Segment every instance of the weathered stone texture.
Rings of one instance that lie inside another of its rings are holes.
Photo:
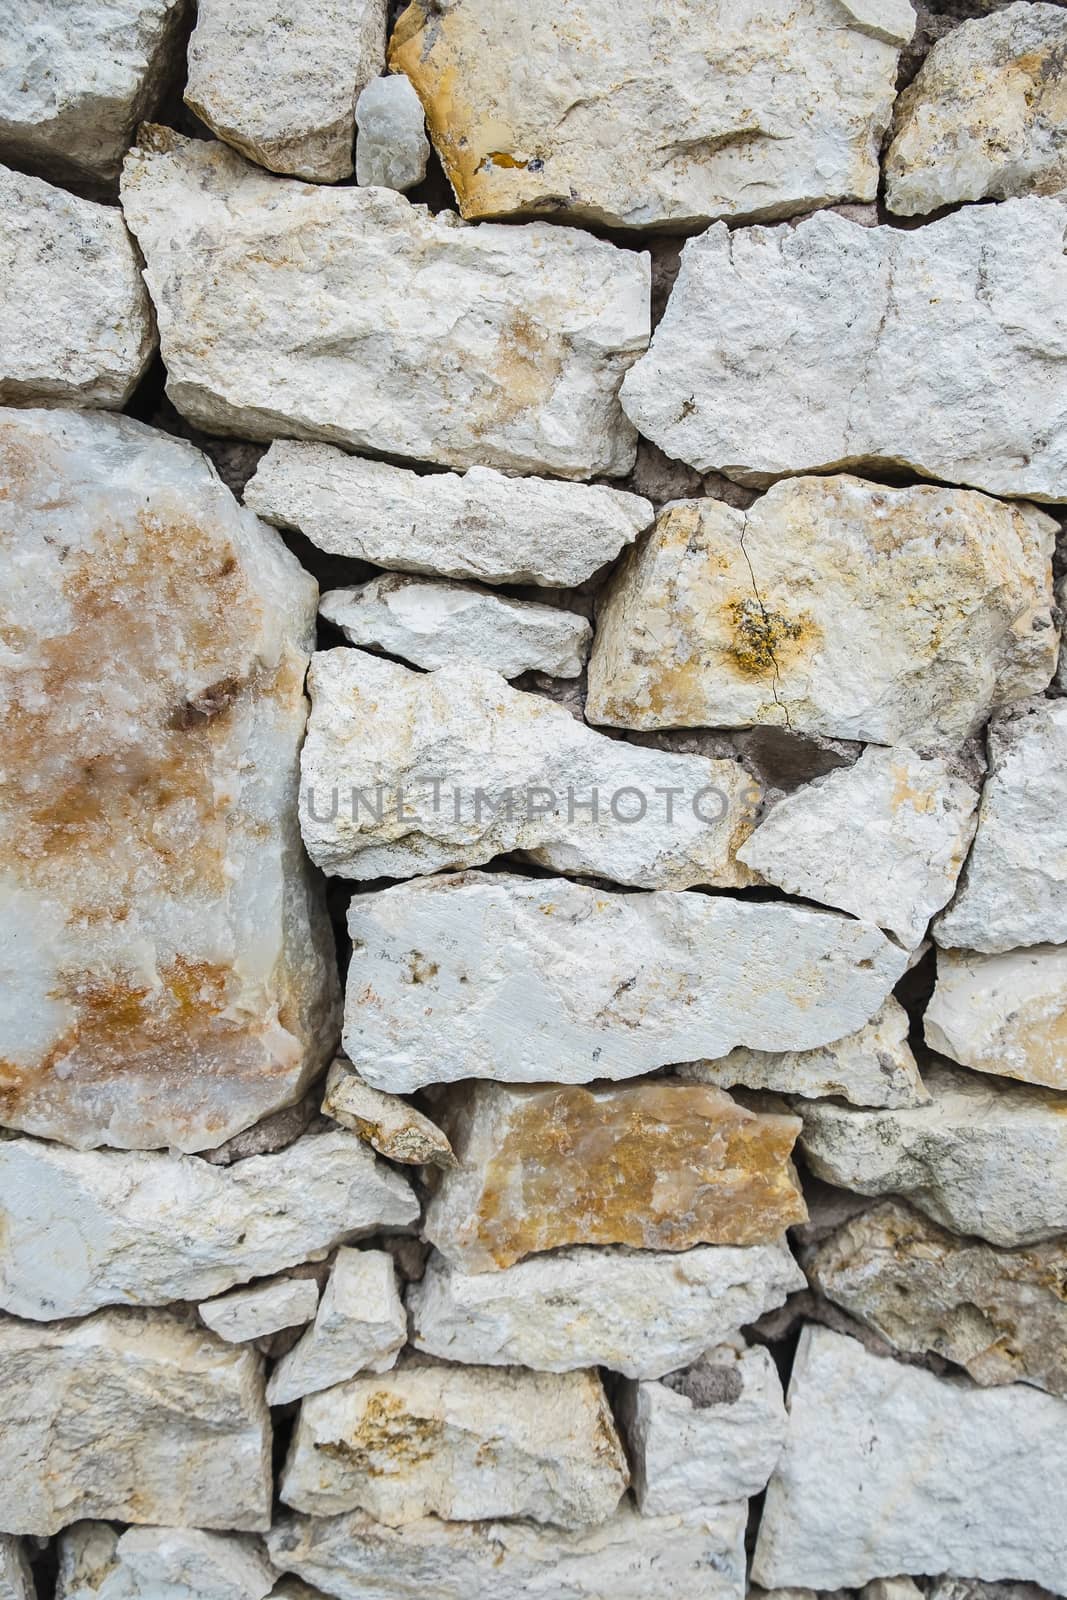
[[[353,1131],[391,1161],[419,1165],[429,1163],[443,1167],[454,1165],[454,1159],[448,1139],[433,1122],[405,1100],[375,1088],[364,1082],[344,1058],[339,1058],[330,1066],[322,1108],[323,1114]]]
[[[632,1077],[672,1062],[722,1056],[739,1044],[770,1051],[811,1049],[862,1027],[884,1002],[907,963],[907,955],[872,927],[831,912],[675,891],[619,895],[558,879],[529,879],[510,874],[470,872],[424,880],[354,897],[348,912],[354,947],[347,983],[345,1051],[365,1080],[396,1093],[472,1077],[517,1082],[584,1082]]]
[[[917,230],[858,226],[833,214],[818,214],[793,228],[729,230],[721,222],[685,245],[678,279],[648,355],[629,373],[622,390],[624,408],[641,431],[673,458],[758,486],[785,474],[872,464],[900,468],[1005,495],[1057,500],[1067,497],[1067,392],[1060,373],[1067,344],[1067,265],[1061,252],[1067,205],[1058,199],[1037,197],[963,209]]]
[[[274,1593],[275,1573],[260,1542],[248,1536],[213,1533],[190,1529],[131,1528],[120,1534],[105,1522],[82,1521],[64,1532],[59,1538],[56,1600],[261,1600]]]
[[[714,500],[683,501],[663,509],[653,530],[610,580],[590,660],[587,714],[592,722],[632,728],[782,726],[794,732],[897,745],[956,744],[979,729],[992,710],[1044,690],[1056,668],[1058,633],[1054,624],[1051,558],[1056,532],[1052,519],[1032,507],[1007,505],[973,492],[925,486],[895,489],[846,475],[792,480],[776,485],[745,513]]]
[[[466,218],[535,213],[630,227],[694,225],[716,217],[782,216],[841,199],[874,199],[878,181],[878,147],[892,108],[897,57],[914,24],[909,8],[879,6],[874,26],[865,15],[872,7],[827,0],[781,0],[740,12],[730,1],[675,0],[669,8],[651,9],[640,0],[546,0],[533,11],[514,0],[435,6],[431,0],[415,0],[400,17],[390,45],[390,63],[410,75],[423,100],[434,142]]]
[[[271,1405],[283,1404],[351,1378],[359,1371],[385,1372],[394,1365],[407,1337],[407,1321],[398,1291],[393,1257],[386,1251],[343,1248],[338,1251],[312,1327],[278,1363],[268,1382],[267,1397]]]
[[[128,419],[60,411],[13,410],[0,414],[0,611],[7,650],[0,665],[5,800],[0,808],[0,1123],[80,1146],[210,1148],[299,1096],[336,1045],[337,983],[330,928],[304,860],[295,810],[298,752],[307,713],[302,681],[313,638],[316,587],[274,534],[237,505],[198,450]]]
[[[284,1278],[258,1284],[200,1303],[197,1308],[201,1320],[222,1339],[230,1343],[239,1343],[267,1337],[282,1330],[303,1325],[314,1317],[319,1301],[319,1287],[313,1278]]]
[[[424,180],[430,151],[422,105],[409,79],[402,72],[372,79],[360,94],[355,107],[355,118],[358,131],[356,150],[356,177],[359,185],[378,185],[405,192]]]
[[[649,329],[649,259],[579,232],[539,223],[521,227],[466,227],[445,212],[436,217],[390,190],[306,185],[270,177],[221,144],[185,139],[166,129],[147,128],[125,164],[122,190],[125,215],[146,259],[145,279],[155,305],[170,397],[180,412],[203,429],[255,439],[296,436],[454,466],[482,463],[513,472],[546,471],[570,479],[623,474],[631,467],[637,442],[617,400],[621,376],[647,344]]]
[[[937,982],[924,1016],[925,1039],[932,1048],[972,1069],[1067,1091],[1067,945],[1037,945],[1027,949],[991,955],[943,949],[937,953]]]

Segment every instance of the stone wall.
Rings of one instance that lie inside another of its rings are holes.
[[[1067,9],[1055,4],[876,0],[412,0],[200,0],[33,0],[0,21],[0,1449],[0,1600],[709,1600],[859,1594],[866,1600],[1029,1600],[1067,1593],[1067,675],[1059,661],[1067,446]]]

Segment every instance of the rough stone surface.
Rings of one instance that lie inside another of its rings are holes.
[[[339,1058],[332,1065],[327,1076],[322,1113],[353,1131],[391,1161],[419,1165],[429,1163],[443,1167],[453,1166],[454,1158],[448,1139],[432,1121],[404,1100],[365,1083],[346,1060]]]
[[[271,446],[245,490],[245,502],[269,523],[299,530],[326,552],[421,574],[504,583],[568,587],[580,584],[611,560],[654,520],[653,506],[643,497],[603,485],[573,484],[535,477],[511,478],[489,467],[472,466],[467,472],[421,475],[395,465],[348,455],[330,446],[282,439]]]
[[[184,101],[217,135],[250,159],[273,172],[331,184],[352,174],[356,97],[385,64],[386,0],[287,0],[283,7],[274,0],[198,0],[197,22],[189,43],[189,74]]]
[[[907,1041],[910,1023],[907,1013],[891,996],[871,1021],[857,1032],[813,1050],[772,1053],[738,1047],[722,1058],[681,1064],[672,1069],[673,1075],[685,1082],[710,1084],[728,1090],[737,1086],[811,1098],[836,1097],[858,1106],[906,1107],[924,1104],[930,1099]]]
[[[982,1387],[1021,1381],[1067,1397],[1067,1304],[1062,1287],[1067,1278],[1067,1242],[1059,1239],[1017,1250],[997,1250],[974,1239],[961,1239],[900,1202],[891,1199],[850,1220],[817,1249],[805,1265],[818,1290],[900,1350],[916,1355],[929,1350],[964,1368]]]
[[[318,1285],[313,1278],[284,1278],[234,1291],[224,1296],[200,1303],[197,1309],[202,1322],[226,1342],[239,1343],[267,1337],[282,1330],[304,1325],[314,1317],[319,1301]]]
[[[978,793],[939,757],[924,758],[904,745],[888,749],[869,747],[852,767],[837,769],[781,801],[738,851],[740,858],[763,878],[794,895],[845,910],[892,932],[906,948],[914,948],[925,936],[931,917],[950,899],[975,831]]]
[[[359,185],[379,185],[405,193],[425,179],[430,149],[421,102],[406,74],[398,73],[373,79],[361,92],[354,109],[358,132],[356,151],[356,177]]]
[[[5,1489],[0,1508],[0,1531],[47,1536],[82,1518],[112,1517],[130,1523],[256,1531],[269,1527],[271,1502],[270,1421],[263,1399],[262,1360],[250,1351],[226,1345],[208,1333],[165,1314],[112,1310],[75,1322],[46,1328],[12,1320],[0,1320],[0,1446],[5,1464]]]
[[[988,734],[990,766],[979,810],[978,831],[955,898],[934,923],[934,936],[940,945],[994,953],[1020,946],[1067,942],[1067,700],[1033,702],[1017,717],[995,721]]]
[[[532,880],[508,874],[473,872],[429,879],[353,897],[348,924],[355,946],[347,984],[345,1051],[365,1080],[394,1092],[408,1092],[430,1083],[482,1077],[514,1082],[583,1082],[630,1077],[673,1062],[725,1055],[739,1044],[762,1050],[807,1050],[854,1031],[873,1017],[904,970],[907,956],[874,929],[831,912],[681,892],[614,894],[559,879]]]
[[[1067,343],[1067,267],[1062,250],[1067,203],[1035,196],[994,206],[968,207],[917,230],[858,226],[832,214],[819,214],[791,228],[730,231],[721,223],[685,245],[678,279],[648,355],[629,375],[623,387],[623,407],[642,432],[674,458],[757,485],[784,474],[875,463],[1007,495],[1056,500],[1067,496],[1067,394],[1059,374]]]
[[[122,192],[126,219],[142,249],[168,374],[167,393],[180,412],[206,431],[259,439],[293,435],[463,468],[478,462],[513,472],[545,471],[568,478],[624,474],[632,464],[637,442],[617,400],[621,376],[647,344],[649,332],[648,257],[552,224],[468,227],[443,213],[436,217],[388,189],[313,187],[270,177],[221,144],[184,139],[168,130],[147,128],[125,164]]]
[[[0,1600],[36,1600],[36,1592],[30,1567],[25,1550],[19,1540],[7,1535],[0,1535]]]
[[[352,644],[376,648],[427,670],[465,663],[487,667],[510,679],[532,669],[556,676],[575,677],[581,673],[589,651],[593,628],[584,616],[560,608],[499,595],[467,585],[448,581],[430,582],[402,574],[384,574],[359,587],[329,591],[320,598],[320,614],[340,629]]]
[[[878,182],[878,148],[891,114],[898,53],[912,29],[888,43],[885,21],[872,27],[863,14],[873,7],[826,0],[776,0],[755,12],[685,0],[655,11],[638,1],[546,0],[533,11],[514,0],[436,7],[431,0],[414,0],[396,24],[389,62],[408,73],[422,98],[435,144],[465,217],[537,213],[628,227],[694,225],[715,217],[782,216],[840,199],[874,199]]]
[[[423,1234],[455,1265],[476,1272],[509,1267],[526,1255],[563,1246],[620,1244],[657,1250],[682,1250],[703,1243],[743,1246],[769,1243],[807,1215],[790,1154],[800,1126],[793,1116],[754,1114],[715,1088],[653,1081],[644,1084],[598,1087],[512,1087],[483,1081],[449,1096],[446,1123],[459,1164],[440,1178],[428,1205]]]
[[[57,8],[53,0],[26,0],[7,13],[0,55],[0,157],[63,182],[99,189],[113,184],[138,123],[153,112],[176,62],[182,24],[188,8],[185,0],[77,0]]]
[[[593,874],[637,887],[683,889],[695,885],[745,887],[755,876],[736,862],[736,848],[750,833],[761,790],[738,762],[641,749],[588,728],[547,697],[512,688],[488,667],[456,664],[428,675],[359,650],[341,647],[315,654],[308,679],[312,708],[302,756],[301,827],[311,859],[328,873],[370,880],[481,865],[512,851],[557,872]]]
[[[302,853],[296,807],[298,749],[307,716],[302,684],[314,629],[316,586],[272,532],[236,504],[198,450],[128,419],[60,411],[12,410],[0,414],[0,623],[7,648],[0,666],[5,801],[0,811],[0,1124],[81,1146],[211,1148],[302,1093],[336,1045],[337,983],[331,931]]]
[[[804,1278],[783,1243],[745,1248],[701,1246],[681,1253],[578,1246],[531,1258],[501,1272],[473,1275],[452,1267],[439,1255],[432,1256],[422,1280],[407,1291],[416,1348],[448,1360],[558,1371],[600,1365],[634,1378],[655,1378],[695,1360],[706,1350],[785,1301],[787,1294],[804,1286]]]
[[[4,290],[0,310],[0,405],[62,404],[117,409],[126,403],[148,364],[155,347],[154,323],[133,246],[118,209],[78,198],[35,177],[0,167],[0,255],[4,263]]]
[[[786,1417],[781,1385],[772,1355],[767,1349],[725,1346],[710,1350],[696,1366],[663,1382],[640,1382],[626,1385],[621,1405],[621,1421],[633,1470],[635,1501],[644,1515],[665,1515],[744,1500],[763,1491],[785,1443]]]
[[[786,1582],[824,1589],[899,1573],[1030,1579],[1062,1589],[1067,1562],[1067,1525],[1062,1514],[1062,1482],[1067,1463],[1067,1403],[1023,1386],[984,1391],[870,1354],[856,1341],[817,1327],[803,1331],[788,1391],[789,1423],[785,1452],[768,1489],[753,1565],[754,1581],[768,1586]]]
[[[994,1244],[1008,1247],[1040,1241],[1067,1230],[1067,1122],[1061,1098],[1051,1091],[1020,1084],[1000,1084],[933,1060],[924,1069],[924,1080],[932,1098],[930,1105],[904,1110],[859,1110],[830,1102],[795,1102],[804,1123],[800,1144],[810,1169],[826,1181],[867,1195],[902,1194],[938,1222],[960,1234],[976,1234]]]
[[[79,1315],[111,1303],[148,1305],[205,1298],[246,1280],[322,1255],[337,1243],[388,1226],[403,1226],[418,1218],[419,1205],[405,1179],[379,1161],[357,1137],[341,1130],[300,1139],[278,1155],[251,1158],[223,1169],[194,1158],[144,1152],[72,1151],[51,1143],[20,1138],[0,1142],[0,1196],[5,1224],[0,1241],[0,1307],[16,1316],[44,1320]]]
[[[261,1600],[274,1592],[275,1572],[259,1542],[247,1536],[219,1534],[190,1529],[131,1528],[120,1535],[108,1523],[84,1521],[65,1531],[59,1539],[56,1600]]]
[[[394,1365],[407,1336],[407,1322],[397,1286],[393,1257],[386,1251],[343,1248],[338,1251],[312,1327],[280,1361],[268,1381],[267,1398],[272,1405],[283,1404],[349,1379],[361,1371],[384,1372]]]
[[[593,1371],[545,1375],[516,1368],[478,1368],[431,1364],[419,1359],[381,1378],[359,1378],[303,1403],[280,1488],[281,1500],[299,1510],[325,1516],[358,1508],[394,1527],[434,1515],[458,1522],[516,1516],[571,1529],[604,1521],[616,1508],[629,1480],[626,1460],[599,1377]]]
[[[796,733],[894,744],[958,743],[981,727],[991,710],[1045,689],[1055,670],[1058,635],[1053,623],[1051,557],[1055,535],[1053,520],[1032,507],[1006,505],[974,492],[927,486],[892,488],[844,475],[790,480],[775,486],[746,513],[711,499],[676,503],[662,511],[654,529],[612,578],[601,610],[590,663],[587,714],[592,722],[635,728],[779,726]]]
[[[887,205],[891,211],[906,215],[928,212],[948,204],[1031,194],[1053,194],[1067,187],[1067,98],[1064,91],[1063,63],[1067,45],[1067,17],[1061,5],[1026,2],[964,22],[934,44],[913,83],[902,93],[895,107],[892,139],[885,156]]]
[[[951,950],[938,950],[936,987],[924,1016],[925,1038],[930,1047],[972,1069],[1067,1091],[1067,945],[1047,945],[993,955]]]
[[[394,1530],[359,1512],[327,1519],[289,1518],[274,1526],[267,1541],[273,1562],[323,1586],[339,1600],[366,1600],[369,1593],[383,1600],[406,1600],[409,1595],[432,1593],[435,1600],[471,1600],[471,1596],[492,1594],[494,1600],[528,1600],[530,1594],[566,1600],[646,1600],[652,1592],[661,1600],[743,1600],[745,1592],[744,1507],[719,1507],[685,1517],[643,1518],[625,1501],[613,1517],[591,1529],[572,1531],[521,1521],[449,1523],[430,1517]]]

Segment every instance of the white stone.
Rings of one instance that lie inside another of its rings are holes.
[[[896,102],[892,138],[885,156],[887,206],[897,214],[914,215],[961,202],[1032,194],[1053,194],[1067,186],[1067,104],[1063,95],[1062,64],[1067,41],[1067,18],[1061,5],[1026,1],[963,22],[933,44],[914,80]]]
[[[788,480],[773,487],[745,513],[711,498],[675,503],[662,510],[653,532],[614,574],[602,602],[589,670],[588,720],[630,728],[737,727],[772,724],[794,733],[915,746],[956,745],[982,727],[993,709],[1044,690],[1055,670],[1058,636],[1054,621],[1051,561],[1056,530],[1051,518],[1030,505],[1009,506],[972,491],[926,486],[894,488],[842,475]]]
[[[924,939],[931,918],[950,899],[975,831],[978,793],[939,757],[924,758],[905,746],[886,748],[868,747],[853,766],[836,769],[783,799],[738,850],[739,858],[765,878],[790,894],[845,910],[894,934],[909,949]]]
[[[36,1600],[36,1591],[28,1559],[22,1544],[16,1539],[6,1534],[0,1536],[0,1600]]]
[[[548,224],[465,226],[449,212],[434,216],[389,189],[310,186],[270,177],[224,146],[149,128],[125,163],[122,192],[125,215],[146,259],[145,277],[156,311],[170,397],[181,414],[208,431],[255,439],[298,436],[445,465],[487,464],[511,472],[545,471],[566,478],[625,474],[633,464],[637,437],[618,404],[618,384],[649,338],[649,258],[581,232]]]
[[[8,1319],[0,1320],[0,1447],[5,1465],[5,1489],[0,1505],[0,1531],[49,1536],[81,1518],[114,1518],[125,1522],[254,1531],[269,1527],[271,1502],[271,1424],[263,1398],[262,1359],[249,1350],[226,1345],[201,1328],[165,1314],[112,1309],[77,1322],[44,1327]]]
[[[416,186],[425,178],[430,149],[421,102],[406,74],[398,73],[373,79],[363,90],[356,104],[355,117],[358,132],[356,150],[356,177],[359,185],[378,185],[404,192]]]
[[[274,1526],[267,1541],[275,1565],[295,1570],[341,1600],[408,1600],[411,1595],[432,1595],[434,1600],[464,1600],[491,1595],[494,1600],[606,1600],[695,1600],[745,1600],[744,1506],[718,1507],[684,1517],[644,1518],[626,1501],[612,1517],[596,1527],[573,1531],[516,1520],[447,1522],[431,1517],[394,1530],[358,1511],[329,1519],[287,1518]]]
[[[907,1041],[911,1022],[905,1010],[891,995],[869,1023],[850,1035],[812,1050],[771,1053],[739,1047],[720,1059],[696,1061],[675,1066],[671,1073],[683,1081],[710,1084],[726,1090],[738,1086],[812,1098],[837,1097],[859,1106],[905,1107],[924,1104],[930,1099]]]
[[[916,15],[911,0],[839,0],[840,7],[848,12],[858,28],[872,37],[900,46],[906,45],[911,41],[916,25]]]
[[[785,1443],[786,1417],[781,1385],[772,1355],[765,1347],[744,1348],[725,1346],[711,1350],[687,1372],[673,1374],[666,1382],[638,1382],[624,1386],[620,1417],[632,1467],[635,1499],[641,1513],[655,1517],[740,1501],[763,1491]]]
[[[54,1144],[22,1138],[0,1141],[0,1197],[5,1223],[0,1239],[0,1307],[16,1316],[44,1320],[81,1315],[110,1303],[148,1305],[205,1298],[240,1282],[322,1256],[339,1242],[389,1226],[406,1226],[418,1217],[420,1207],[406,1180],[375,1157],[357,1137],[341,1130],[304,1137],[277,1154],[254,1157],[220,1168],[199,1159],[147,1152],[73,1151]]]
[[[88,412],[12,409],[0,413],[0,713],[5,732],[0,757],[0,1124],[76,1145],[209,1150],[300,1097],[336,1048],[339,996],[332,934],[321,893],[302,855],[296,806],[298,751],[308,713],[303,684],[315,626],[317,587],[273,532],[236,503],[205,457],[189,444],[127,418]]]
[[[204,1324],[226,1342],[239,1343],[267,1337],[282,1330],[304,1325],[314,1317],[319,1301],[319,1286],[313,1278],[283,1278],[230,1292],[224,1296],[199,1303],[197,1310]]]
[[[1063,1516],[1062,1487],[1067,1466],[1067,1403],[1023,1386],[985,1390],[870,1354],[859,1342],[816,1326],[803,1331],[788,1390],[789,1424],[785,1451],[768,1489],[753,1565],[753,1579],[760,1584],[793,1583],[825,1589],[900,1573],[1030,1579],[1062,1591],[1067,1570],[1067,1523]]]
[[[4,264],[4,287],[0,307],[0,404],[60,404],[119,409],[128,400],[155,350],[155,333],[150,306],[133,246],[119,209],[76,197],[37,178],[0,167],[0,256]]]
[[[454,1165],[455,1160],[448,1138],[432,1121],[403,1099],[372,1087],[364,1082],[344,1058],[339,1058],[330,1066],[322,1108],[322,1113],[355,1132],[390,1161],[419,1165],[430,1163],[445,1168]]]
[[[681,892],[614,894],[565,881],[473,872],[419,881],[352,898],[348,925],[355,947],[347,978],[345,1052],[367,1081],[394,1092],[410,1092],[427,1084],[483,1077],[508,1082],[583,1082],[631,1077],[675,1061],[723,1055],[740,1043],[762,1050],[809,1049],[862,1027],[882,1004],[906,965],[906,955],[875,929],[830,912]]]
[[[330,184],[351,175],[353,168],[354,112],[358,94],[385,64],[386,0],[288,0],[280,7],[275,0],[198,0],[196,25],[188,45],[189,74],[184,96],[186,104],[223,140],[270,171]]]
[[[685,245],[680,272],[648,356],[627,376],[622,393],[624,408],[643,433],[673,458],[756,485],[780,475],[870,463],[908,470],[1004,495],[1059,500],[1067,496],[1067,393],[1058,376],[1067,348],[1067,266],[1061,249],[1067,206],[1057,199],[1032,197],[993,206],[966,207],[917,230],[861,226],[824,212],[792,228],[729,230],[721,223]]]
[[[592,730],[544,695],[517,690],[490,668],[460,663],[426,674],[359,650],[341,647],[315,654],[307,680],[312,706],[302,757],[300,820],[307,852],[325,872],[366,880],[409,877],[446,868],[477,866],[513,851],[561,873],[593,874],[637,887],[682,889],[697,885],[746,887],[755,876],[736,862],[736,847],[748,836],[762,791],[740,762],[640,748]]]
[[[991,955],[942,949],[938,951],[936,985],[924,1017],[925,1038],[930,1047],[972,1069],[1067,1091],[1067,945],[1046,945]]]
[[[519,1516],[569,1529],[602,1522],[614,1512],[629,1482],[626,1460],[599,1377],[594,1371],[548,1374],[506,1369],[431,1364],[419,1358],[380,1378],[360,1378],[303,1401],[279,1491],[285,1504],[321,1517],[358,1508],[394,1527],[434,1515],[457,1522]]]
[[[298,530],[326,552],[420,574],[477,579],[490,584],[507,583],[576,587],[613,559],[653,521],[653,506],[640,496],[603,485],[574,484],[535,477],[511,478],[489,467],[473,466],[466,472],[422,475],[391,464],[348,455],[328,445],[281,440],[271,445],[245,490],[245,502],[269,523]]]
[[[940,1224],[960,1234],[973,1234],[1008,1248],[1048,1238],[1067,1230],[1067,1125],[1062,1098],[1051,1091],[1020,1084],[1001,1084],[932,1060],[924,1070],[924,1080],[932,1098],[930,1105],[900,1110],[859,1110],[829,1101],[795,1101],[794,1108],[805,1122],[800,1144],[810,1169],[827,1182],[868,1195],[901,1194]]]
[[[363,1371],[383,1373],[394,1365],[407,1337],[407,1320],[398,1290],[393,1256],[386,1251],[345,1248],[339,1248],[313,1324],[276,1366],[268,1382],[267,1395],[270,1405],[284,1404],[339,1383]]]
[[[447,581],[432,582],[400,574],[384,574],[357,588],[332,589],[320,598],[320,615],[339,628],[353,645],[373,647],[427,670],[465,663],[486,667],[511,679],[531,669],[562,677],[578,677],[587,659],[593,627],[581,614],[534,602],[517,600],[469,585]]]
[[[231,1533],[224,1535],[186,1528],[131,1528],[120,1535],[107,1523],[84,1521],[63,1532],[59,1538],[56,1600],[261,1600],[273,1593],[276,1574],[257,1539]]]
[[[934,923],[934,936],[939,945],[995,953],[1019,946],[1067,942],[1067,700],[1036,701],[1016,717],[995,721],[988,733],[989,769],[981,800],[976,837],[954,900]]]
[[[532,10],[517,0],[438,7],[429,0],[417,0],[405,10],[390,43],[390,64],[408,73],[421,95],[435,143],[465,217],[539,213],[620,227],[691,226],[715,217],[781,216],[842,199],[875,199],[879,145],[891,114],[904,6],[817,0],[774,0],[757,8],[684,0],[653,10],[639,0],[545,0]]]
[[[551,1372],[600,1365],[634,1378],[656,1378],[696,1360],[703,1352],[783,1303],[790,1292],[805,1288],[805,1278],[783,1243],[750,1247],[702,1246],[679,1253],[607,1248],[573,1247],[530,1258],[500,1272],[471,1274],[452,1267],[438,1254],[431,1255],[424,1277],[407,1290],[414,1347],[448,1360],[474,1364],[517,1365]]]
[[[113,184],[138,123],[154,111],[173,71],[180,64],[182,27],[187,11],[183,0],[85,0],[22,0],[7,11],[0,55],[0,159],[40,171],[60,182],[87,185],[95,190]]]

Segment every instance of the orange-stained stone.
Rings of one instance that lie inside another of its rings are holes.
[[[453,1262],[472,1272],[505,1268],[532,1253],[575,1244],[620,1245],[659,1250],[684,1250],[701,1243],[749,1246],[772,1241],[807,1214],[790,1154],[801,1125],[795,1116],[754,1114],[714,1087],[652,1080],[624,1086],[508,1086],[484,1081],[454,1092],[444,1118],[460,1167],[442,1176],[427,1213],[426,1236]]]

